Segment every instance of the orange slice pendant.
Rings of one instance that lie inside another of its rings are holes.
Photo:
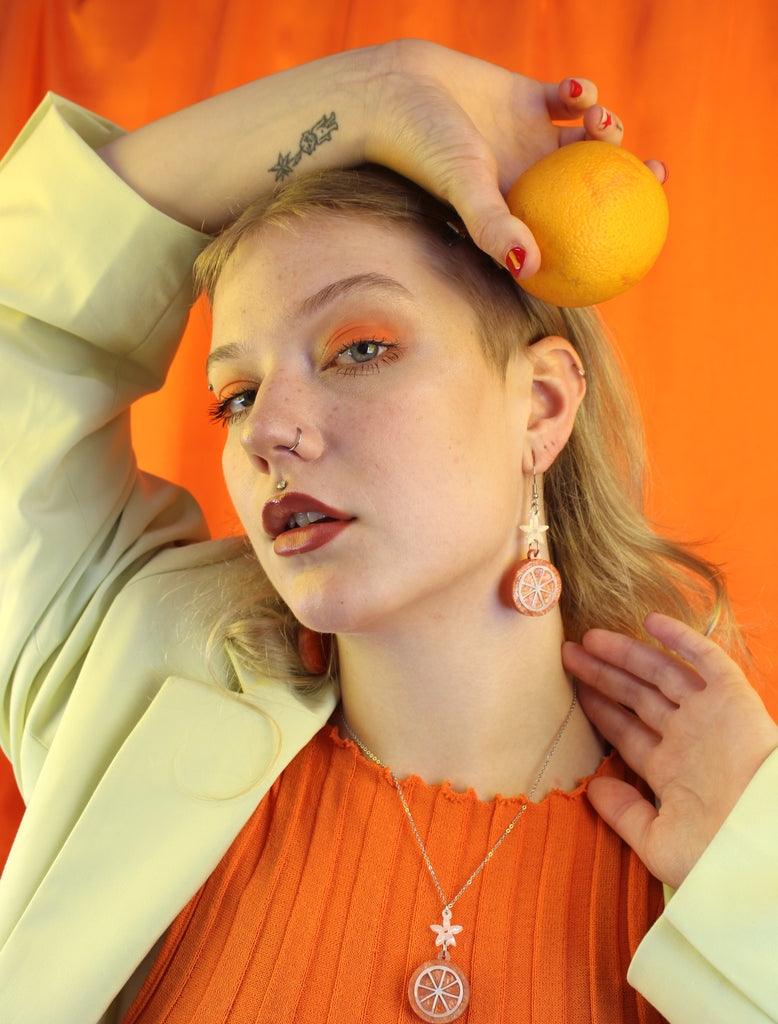
[[[409,1001],[414,1012],[424,1021],[442,1024],[458,1019],[466,1010],[469,1002],[470,994],[469,982],[461,970],[446,959],[434,959],[421,964],[411,977],[408,988]]]
[[[513,582],[512,594],[514,603],[518,611],[529,616],[539,616],[545,614],[558,603],[562,588],[561,577],[553,564],[536,556],[525,559],[519,564]]]
[[[451,924],[452,913],[449,906],[445,906],[442,913],[443,925],[434,924],[429,927],[437,934],[436,945],[442,947],[437,959],[427,961],[419,966],[410,979],[408,987],[409,1000],[414,1013],[424,1021],[442,1024],[458,1019],[465,1011],[469,1003],[470,989],[467,977],[461,970],[450,962],[449,945],[456,946],[456,935],[462,931],[462,926]]]

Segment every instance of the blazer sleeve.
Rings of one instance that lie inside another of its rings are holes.
[[[672,1024],[765,1024],[778,1022],[778,749],[763,764],[708,848],[668,903],[665,910],[639,946],[627,978]]]
[[[163,547],[208,537],[199,507],[184,490],[138,471],[130,443],[130,402],[160,386],[182,334],[191,300],[191,264],[207,239],[150,207],[105,165],[93,150],[120,134],[113,125],[49,94],[0,165],[0,220],[4,227],[0,253],[0,376],[3,392],[0,434],[0,684],[2,688],[1,741],[14,766],[23,795],[30,793],[89,644],[121,586]]]

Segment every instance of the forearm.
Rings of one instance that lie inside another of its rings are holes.
[[[438,45],[420,40],[401,40],[331,56],[250,83],[172,115],[109,143],[100,153],[113,170],[154,207],[188,225],[211,233],[233,218],[252,199],[272,189],[278,177],[301,171],[354,165],[364,161],[378,162],[400,172],[453,205],[475,242],[501,263],[517,245],[527,251],[522,277],[535,272],[541,257],[529,229],[510,214],[502,195],[529,165],[564,142],[586,137],[620,143],[621,125],[617,118],[603,119],[594,84],[585,80],[548,85]],[[582,127],[559,129],[554,121],[583,118]]]
[[[385,48],[377,47],[340,54],[266,77],[209,99],[150,124],[109,143],[99,153],[110,167],[153,206],[190,227],[215,232],[253,198],[266,192],[295,169],[310,170],[355,164],[364,159],[368,98],[379,73]]]

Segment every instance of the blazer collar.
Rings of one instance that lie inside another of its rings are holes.
[[[33,891],[0,953],[0,989],[3,993],[5,1023],[55,1019],[60,1024],[81,1024],[97,1020],[158,937],[207,878],[280,772],[326,721],[337,702],[331,689],[304,700],[283,684],[263,683],[252,699],[203,682],[170,677],[120,747],[77,817],[52,863]],[[38,782],[44,804],[48,777],[63,771],[70,758],[83,757],[83,736],[71,736],[62,728]],[[25,848],[46,824],[36,820],[36,788],[19,845],[8,865],[7,886],[31,884],[24,874]]]

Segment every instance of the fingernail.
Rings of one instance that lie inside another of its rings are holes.
[[[613,122],[613,116],[607,109],[603,108],[603,116],[598,129],[603,130],[611,126]]]
[[[664,184],[668,181],[669,177],[669,170],[667,166],[664,162],[660,161],[660,163],[664,171],[664,176],[662,184]]]
[[[580,82],[574,79],[570,79],[570,83],[569,87],[570,91],[570,95],[572,98],[576,98],[580,96],[583,91],[583,87]]]
[[[506,258],[506,264],[508,269],[514,277],[518,278],[527,256],[526,250],[522,247],[516,246],[509,251]]]

